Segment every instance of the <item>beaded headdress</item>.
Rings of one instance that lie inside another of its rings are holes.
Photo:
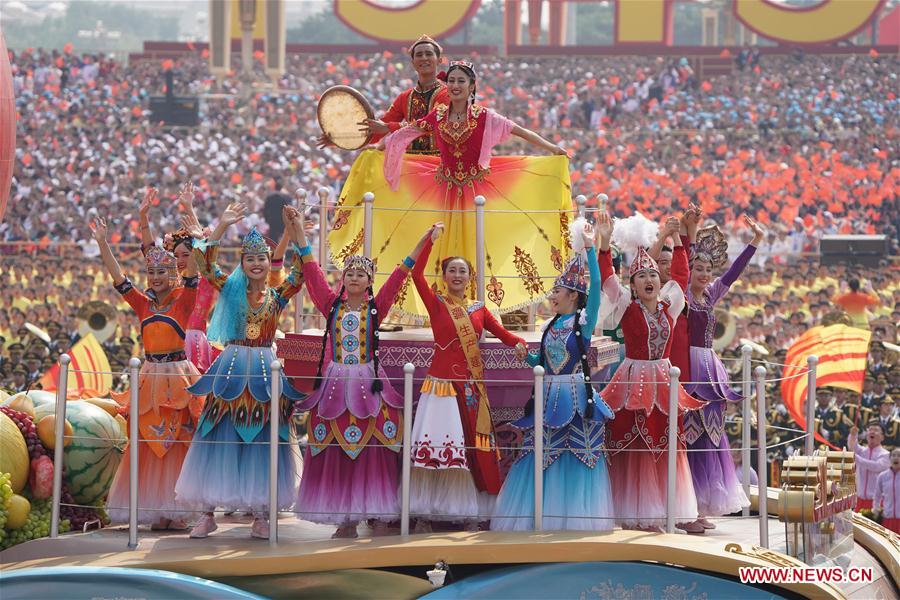
[[[176,269],[176,260],[173,254],[158,246],[154,245],[145,254],[146,265],[148,269],[155,268]]]
[[[695,253],[692,259],[700,259],[710,262],[713,268],[716,269],[727,263],[728,257],[727,255],[728,243],[722,231],[715,224],[701,229],[697,233],[695,248]]]
[[[253,227],[243,239],[242,246],[242,254],[267,254],[271,252],[271,248],[264,237]]]
[[[630,268],[629,277],[634,277],[639,272],[645,270],[659,272],[659,268],[657,263],[649,254],[645,248],[640,247],[637,255],[631,264]]]
[[[584,233],[588,222],[582,217],[578,217],[569,224],[569,240],[573,253],[573,257],[566,264],[563,271],[554,283],[554,287],[563,287],[583,294],[587,293],[586,259]]]
[[[561,287],[575,291],[583,294],[587,294],[587,281],[584,257],[579,253],[568,262],[562,274],[554,281],[554,287]]]
[[[461,68],[466,72],[474,79],[476,79],[476,74],[474,68],[474,64],[471,62],[463,60],[457,60],[453,61],[450,61],[447,71],[448,73],[454,68]]]
[[[360,255],[354,255],[347,258],[344,264],[344,272],[350,269],[358,269],[364,271],[368,276],[370,280],[374,278],[375,264],[373,260],[367,257]]]
[[[421,44],[427,43],[432,45],[435,49],[439,57],[443,54],[443,49],[434,39],[427,35],[423,34],[410,46],[409,51],[410,56],[412,57],[414,53],[416,47]]]

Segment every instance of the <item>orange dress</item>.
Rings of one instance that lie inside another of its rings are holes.
[[[196,276],[184,280],[184,286],[175,289],[161,301],[153,296],[152,291],[140,292],[128,279],[116,288],[141,320],[141,336],[145,357],[138,383],[139,392],[138,415],[128,415],[139,420],[139,523],[153,523],[162,518],[175,519],[187,516],[175,501],[174,488],[200,413],[203,407],[203,399],[188,392],[187,388],[199,379],[200,374],[185,354],[185,335],[196,298],[198,281]],[[127,521],[129,492],[129,454],[132,450],[133,439],[129,444],[113,482],[107,503],[108,511],[113,522]],[[128,391],[114,397],[127,406],[129,395]]]

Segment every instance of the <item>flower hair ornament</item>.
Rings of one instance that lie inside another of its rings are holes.
[[[375,262],[370,258],[360,255],[352,255],[345,260],[343,271],[345,272],[351,269],[359,269],[366,273],[370,280],[374,279],[375,267]]]
[[[696,249],[692,261],[699,259],[709,262],[715,270],[727,264],[728,259],[727,251],[728,247],[728,243],[723,233],[717,225],[710,225],[699,230],[697,234],[695,247]]]
[[[188,246],[189,250],[193,244],[193,238],[188,232],[186,228],[182,227],[173,232],[166,233],[163,239],[163,248],[168,252],[173,253],[178,246],[184,243]]]

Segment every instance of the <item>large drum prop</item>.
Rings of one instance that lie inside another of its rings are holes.
[[[374,113],[370,104],[360,92],[348,86],[338,85],[327,89],[320,98],[317,109],[317,116],[320,127],[325,135],[330,139],[335,146],[347,150],[356,150],[366,145],[372,139],[367,127],[363,122],[367,119],[374,119]]]

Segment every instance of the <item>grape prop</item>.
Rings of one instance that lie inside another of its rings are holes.
[[[28,413],[16,410],[8,406],[0,406],[0,422],[7,424],[0,432],[4,449],[11,448],[17,453],[22,452],[25,456],[3,461],[3,469],[17,470],[16,476],[25,481],[19,489],[21,495],[16,494],[12,472],[0,472],[0,551],[20,543],[49,535],[50,527],[53,462],[38,434],[34,419]],[[64,483],[62,492],[60,512],[60,532],[64,533],[72,528],[81,529],[85,523],[92,521],[107,522],[104,510],[96,507],[78,507]]]

